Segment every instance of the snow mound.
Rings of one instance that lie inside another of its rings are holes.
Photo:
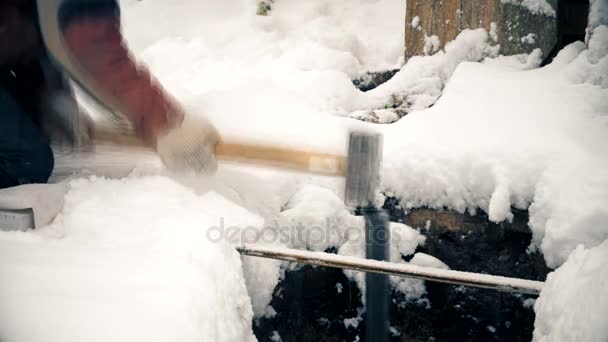
[[[207,229],[216,224],[219,218],[212,207],[217,201],[217,193],[199,195],[165,177],[156,176],[137,179],[111,180],[93,178],[72,182],[62,215],[50,226],[34,233],[0,233],[0,339],[10,341],[114,341],[135,340],[158,341],[254,341],[251,325],[253,315],[243,276],[240,257],[233,247],[227,243],[213,242],[207,237]],[[233,224],[256,224],[257,217],[230,203],[223,203],[231,213]]]
[[[361,238],[364,224],[362,217],[356,217],[344,208],[344,200],[339,197],[330,189],[314,185],[305,185],[294,193],[279,216],[278,227],[282,237],[288,239],[287,245],[293,248],[317,251],[324,251],[331,247],[339,248],[348,240]]]
[[[442,93],[443,89],[458,65],[466,61],[481,61],[487,57],[496,57],[500,46],[492,46],[489,41],[488,33],[483,29],[470,30],[465,28],[452,42],[447,43],[445,49],[431,56],[415,56],[409,59],[402,69],[388,81],[374,89],[354,98],[354,112],[349,116],[357,118],[368,116],[388,117],[384,114],[386,107],[397,114],[397,119],[412,111],[424,109],[434,104]],[[429,38],[431,43],[430,51],[435,52],[439,45],[438,40]],[[389,123],[393,121],[381,120],[380,123]]]
[[[592,30],[601,25],[608,25],[608,3],[604,0],[589,0],[590,5],[588,23],[588,32],[589,34]]]
[[[572,82],[579,83],[588,83],[600,86],[603,88],[608,88],[608,26],[602,25],[597,27],[591,32],[590,39],[588,43],[588,48],[580,53],[569,65],[565,71]]]
[[[594,64],[588,57],[602,52],[591,43],[589,50],[575,43],[564,50],[551,65],[538,70],[523,71],[511,66],[512,58],[507,69],[498,62],[478,63],[462,63],[456,69],[437,103],[431,109],[411,113],[396,123],[385,128],[384,190],[399,197],[404,208],[422,207],[448,208],[462,212],[479,208],[488,213],[491,221],[512,220],[511,207],[530,210],[530,225],[534,233],[534,244],[542,249],[549,267],[558,267],[580,242],[591,248],[608,238],[604,223],[607,219],[608,181],[605,171],[608,166],[605,138],[608,134],[605,117],[608,110],[607,89],[601,87],[598,74],[586,70],[600,67],[600,62]],[[576,80],[584,85],[572,84]],[[599,39],[602,34],[593,35]]]
[[[572,252],[567,261],[557,270],[549,275],[544,288],[534,307],[536,314],[535,328],[533,341],[539,342],[558,341],[562,342],[587,341],[605,341],[608,336],[608,327],[607,323],[608,311],[608,297],[606,289],[608,285],[608,240],[600,245],[589,249],[579,246]]]

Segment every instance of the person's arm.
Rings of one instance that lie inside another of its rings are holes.
[[[214,156],[214,146],[218,139],[216,129],[204,118],[192,116],[185,117],[183,110],[150,73],[146,67],[136,61],[130,53],[121,34],[119,5],[115,0],[38,0],[39,20],[45,43],[52,57],[60,63],[67,72],[102,104],[114,112],[119,112],[128,118],[133,125],[137,135],[150,145],[155,147],[167,166],[174,169],[191,169],[197,171],[213,171],[216,167]]]
[[[59,9],[59,23],[68,52],[83,72],[87,73],[87,80],[95,91],[104,93],[99,97],[107,100],[110,105],[128,117],[135,128],[136,134],[152,145],[156,145],[159,136],[167,133],[169,129],[181,123],[183,119],[183,112],[179,106],[162,88],[145,66],[138,64],[128,50],[122,37],[120,29],[120,10],[115,0],[65,0]]]

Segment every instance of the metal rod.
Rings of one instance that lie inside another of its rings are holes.
[[[315,252],[282,248],[274,248],[251,245],[243,245],[235,247],[241,255],[253,256],[329,267],[349,269],[359,271],[420,279],[437,282],[491,289],[499,291],[539,295],[544,285],[544,282],[484,274],[439,269],[408,264],[402,264],[386,262],[320,252]]]
[[[389,280],[389,275],[369,272],[365,274],[366,288],[365,294],[366,300],[366,308],[365,331],[366,341],[383,342],[389,342],[389,307],[390,303]],[[388,249],[390,236],[388,228],[389,224],[388,216],[384,210],[373,207],[360,209],[359,212],[363,215],[365,220],[366,242],[366,259],[370,260],[385,261],[389,260],[389,253]]]

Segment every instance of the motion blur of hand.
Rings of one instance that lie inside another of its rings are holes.
[[[145,66],[137,62],[128,49],[121,33],[118,6],[116,2],[108,1],[104,7],[82,11],[78,1],[71,2],[74,6],[66,15],[61,26],[67,52],[71,58],[63,62],[75,73],[71,76],[78,79],[87,91],[114,113],[125,116],[131,123],[136,134],[146,146],[155,148],[167,168],[173,171],[182,172],[212,173],[218,168],[214,157],[215,145],[219,138],[217,131],[211,123],[203,117],[186,113],[175,99],[170,96]]]
[[[215,158],[215,146],[219,139],[219,135],[216,129],[208,120],[201,116],[193,115],[185,115],[182,121],[175,124],[173,128],[169,129],[166,134],[161,134],[157,139],[157,151],[160,157],[167,168],[173,171],[180,172],[191,172],[207,174],[214,173],[217,169],[217,162]]]

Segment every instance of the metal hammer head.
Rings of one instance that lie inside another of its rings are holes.
[[[382,159],[382,135],[378,133],[364,132],[351,132],[349,136],[349,143],[347,161],[347,166],[345,190],[345,205],[352,207],[368,207],[373,203],[380,179],[380,170]]]

